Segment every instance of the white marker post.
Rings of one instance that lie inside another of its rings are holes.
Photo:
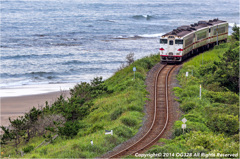
[[[201,98],[201,83],[200,85],[200,100]]]
[[[184,129],[186,128],[186,124],[185,123],[188,121],[186,120],[188,119],[184,118],[183,117],[182,122],[185,124],[182,124],[183,133],[184,135]]]
[[[218,24],[216,30],[217,36],[217,40],[216,44],[218,45]]]
[[[184,129],[186,128],[186,124],[182,124],[183,133],[184,135]]]
[[[186,77],[188,77],[188,72],[186,72]]]
[[[91,145],[93,145],[93,141],[91,139]]]
[[[111,134],[112,136],[113,134],[113,130],[109,131],[110,130],[105,130],[105,135]]]
[[[135,77],[136,67],[133,67],[134,77],[134,81],[135,79]]]

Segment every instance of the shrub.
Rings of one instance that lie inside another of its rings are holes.
[[[145,80],[145,78],[143,74],[139,72],[136,72],[135,75],[136,80],[137,78],[141,80]],[[133,81],[133,82],[137,83],[134,81]]]
[[[41,155],[47,155],[48,151],[47,152],[47,148],[44,148],[39,151]]]
[[[195,122],[204,123],[205,122],[204,119],[201,115],[201,114],[196,113],[198,112],[193,111],[192,113],[186,114],[183,116],[187,119],[189,120],[187,121]]]
[[[126,61],[128,65],[128,66],[132,64],[134,61],[134,53],[129,53],[126,57]]]
[[[128,138],[132,137],[133,133],[131,129],[128,127],[123,125],[118,127],[117,127],[113,129],[114,132],[117,136],[121,137]]]
[[[175,87],[173,88],[174,94],[178,97],[180,97],[182,92],[183,92],[183,89],[179,87]]]
[[[212,137],[214,136],[211,132],[208,136],[208,133],[197,132],[193,132],[187,135],[190,137],[188,137],[187,142],[189,144],[192,146],[197,147],[195,146],[200,146],[204,148],[204,149],[208,149],[210,150],[214,148],[214,146],[216,146],[213,141],[214,140],[216,140]]]
[[[209,152],[202,147],[202,146],[197,146],[196,148],[188,150],[188,153],[192,153],[193,154],[198,153],[202,154],[200,153],[205,153]]]
[[[161,153],[161,154],[169,152],[163,147],[157,146],[156,146],[155,147],[148,151],[147,153],[152,154],[157,154]]]
[[[94,123],[98,122],[105,118],[109,116],[109,113],[105,111],[106,112],[102,112],[98,111],[99,112],[95,112],[91,114],[91,118],[90,118],[89,122]]]
[[[211,91],[218,92],[222,92],[226,90],[226,88],[222,87],[221,87],[219,82],[211,82],[213,83],[209,83],[209,84],[205,86],[206,89]]]
[[[34,150],[34,146],[30,145],[28,146],[24,148],[23,147],[23,152],[26,153],[30,152],[30,151]]]
[[[232,34],[232,38],[239,41],[239,35],[240,27],[237,26],[235,22],[233,29],[232,27],[233,33]]]
[[[86,155],[82,154],[83,153],[79,151],[63,150],[64,151],[59,151],[55,153],[50,157],[52,158],[86,158]]]
[[[188,101],[188,102],[181,104],[180,108],[185,112],[188,112],[196,106],[196,103],[193,101]]]
[[[214,114],[214,115],[210,117],[209,122],[208,120],[207,124],[209,127],[211,129],[216,132],[224,133],[229,135],[233,135],[238,133],[239,129],[239,127],[238,116],[229,115],[223,114]]]
[[[240,102],[239,101],[238,95],[232,92],[218,92],[208,91],[206,95],[209,98],[214,102],[220,103],[224,103],[233,104]]]
[[[154,63],[148,58],[143,58],[141,64],[142,67],[146,69],[151,69],[154,65]]]
[[[97,131],[100,130],[104,129],[104,128],[103,124],[99,124],[98,123],[94,124],[94,126],[90,128],[89,133],[92,133]]]
[[[199,96],[199,85],[190,85],[188,86],[184,89],[183,90],[181,94],[181,97],[195,97]]]
[[[89,151],[95,153],[101,154],[105,151],[106,147],[99,145],[96,144],[90,145],[90,141],[89,144],[85,145],[83,145],[80,147],[80,151]]]
[[[125,117],[121,119],[121,122],[127,126],[133,127],[137,125],[137,121],[134,119],[126,117]]]
[[[73,137],[76,135],[77,135],[78,131],[80,128],[80,126],[78,122],[77,121],[71,122],[73,121],[69,121],[65,123],[64,126],[65,127],[59,127],[59,133],[60,135],[72,138]]]
[[[101,146],[106,147],[111,147],[111,148],[116,146],[121,143],[120,139],[114,135],[106,135],[104,138],[105,141],[103,145]]]
[[[128,108],[128,110],[133,111],[135,111],[142,112],[143,110],[142,106],[130,105]]]
[[[122,108],[118,108],[120,109],[117,109],[112,113],[110,117],[111,119],[112,120],[116,120],[120,115],[121,117],[121,115],[124,111],[124,109]]]
[[[224,104],[218,103],[214,103],[210,106],[205,107],[206,115],[209,117],[213,116],[211,115],[214,114],[225,114],[237,116],[239,113],[239,105],[237,104]]]

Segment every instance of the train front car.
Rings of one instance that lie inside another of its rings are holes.
[[[160,42],[160,53],[159,51],[161,58],[161,62],[173,63],[177,63],[182,61],[183,45],[183,38],[180,36],[178,36],[179,31],[175,30],[174,31],[166,34],[162,36],[161,35]]]

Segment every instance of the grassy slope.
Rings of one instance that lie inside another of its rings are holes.
[[[211,73],[202,73],[203,68],[209,67],[215,62],[219,61],[224,52],[228,50],[231,44],[222,44],[218,47],[215,47],[215,49],[211,50],[197,56],[184,64],[178,75],[178,79],[181,87],[174,88],[175,95],[179,97],[180,107],[185,114],[183,115],[181,119],[185,117],[188,121],[186,122],[187,128],[184,134],[181,128],[182,123],[180,120],[176,122],[173,129],[174,137],[172,140],[161,139],[160,142],[165,142],[165,146],[155,146],[147,152],[152,153],[174,153],[175,155],[170,157],[176,157],[176,152],[177,153],[190,153],[193,155],[196,153],[205,153],[207,154],[211,153],[217,155],[217,153],[229,154],[238,153],[239,151],[238,124],[238,113],[239,109],[238,104],[239,102],[238,95],[210,83],[203,83],[204,79],[213,77]],[[199,98],[200,84],[202,84],[202,99]],[[186,78],[185,74],[188,71],[190,75]],[[200,156],[191,156],[195,158]],[[214,89],[214,92],[209,90]],[[199,75],[204,74],[204,76]]]
[[[91,113],[85,118],[78,123],[84,126],[73,139],[64,139],[63,137],[59,137],[50,144],[46,146],[42,146],[24,155],[24,158],[74,158],[87,157],[87,158],[100,156],[108,151],[113,149],[114,147],[132,137],[137,133],[141,125],[144,115],[143,110],[146,99],[147,100],[146,96],[148,93],[146,90],[145,80],[147,73],[153,65],[159,62],[159,55],[152,55],[136,61],[128,67],[125,68],[117,72],[110,78],[105,81],[105,82],[109,89],[113,90],[113,93],[109,95],[104,95],[95,99],[93,107],[91,109]],[[31,146],[35,147],[41,143],[45,139],[42,137],[32,139],[27,145],[21,145],[18,150]],[[20,155],[15,155],[14,149],[9,146],[2,149],[5,153],[5,156],[11,155],[11,157],[20,157]],[[137,68],[135,81],[133,79],[133,69],[134,65]],[[105,130],[113,130],[114,135],[105,135]],[[89,140],[93,140],[94,144],[92,147]]]
[[[104,95],[94,100],[94,105],[90,114],[79,123],[84,126],[79,132],[77,136],[72,139],[66,139],[59,137],[51,144],[44,146],[25,154],[25,158],[35,157],[52,158],[63,158],[96,157],[106,152],[135,135],[140,127],[144,115],[143,111],[143,107],[145,103],[147,93],[144,83],[148,70],[159,61],[159,56],[155,55],[137,61],[133,64],[115,73],[112,77],[105,81],[109,89],[115,92],[109,95]],[[227,103],[229,99],[238,99],[236,94],[227,91],[219,95],[226,96],[223,100],[224,104],[219,103],[208,97],[209,92],[207,88],[203,87],[202,92],[202,100],[199,99],[199,84],[203,82],[203,78],[209,78],[211,75],[200,77],[200,73],[201,67],[211,64],[215,61],[219,61],[221,56],[227,49],[228,45],[226,44],[217,49],[206,52],[185,63],[178,76],[178,79],[182,87],[174,89],[176,95],[180,97],[181,109],[187,112],[182,116],[188,118],[186,132],[182,135],[181,121],[176,121],[174,128],[174,134],[175,136],[173,140],[159,140],[167,143],[162,147],[156,146],[148,152],[154,153],[167,152],[167,153],[196,152],[215,153],[213,152],[230,153],[236,153],[238,149],[238,135],[227,135],[223,133],[214,133],[209,126],[208,121],[210,115],[206,112],[212,112],[216,107],[224,108],[226,114],[219,112],[225,115],[233,114],[235,117],[238,110],[237,105]],[[32,139],[27,145],[20,145],[20,150],[30,145],[36,147],[45,139],[41,137]],[[3,149],[5,156],[17,157],[13,148],[8,146]],[[137,66],[136,79],[132,81],[133,75],[132,67]],[[104,135],[105,130],[114,130],[114,135]],[[190,74],[187,81],[185,75],[186,70]],[[90,146],[90,140],[94,140],[94,146]],[[193,76],[191,75],[193,71]],[[203,66],[202,64],[203,57]]]

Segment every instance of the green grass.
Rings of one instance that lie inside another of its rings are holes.
[[[129,66],[117,72],[110,78],[105,81],[108,89],[114,92],[110,94],[104,94],[98,97],[93,100],[93,105],[90,110],[90,114],[78,122],[85,126],[83,126],[75,137],[71,139],[68,139],[60,136],[50,144],[46,146],[42,146],[25,154],[23,158],[91,158],[100,156],[125,141],[134,136],[138,131],[142,124],[144,115],[143,110],[148,93],[145,88],[146,88],[145,81],[147,73],[153,66],[159,62],[159,55],[152,55],[139,60],[138,60]],[[35,147],[45,140],[43,137],[36,137],[27,144],[23,144],[19,146],[18,150],[22,150],[29,146]],[[5,156],[11,155],[11,157],[21,157],[20,154],[16,155],[14,150],[10,150],[10,146],[1,147]],[[105,135],[105,130],[113,130],[113,136],[109,135]],[[135,81],[133,78],[133,67],[137,68],[135,76]],[[94,145],[90,145],[90,140],[93,140]]]

